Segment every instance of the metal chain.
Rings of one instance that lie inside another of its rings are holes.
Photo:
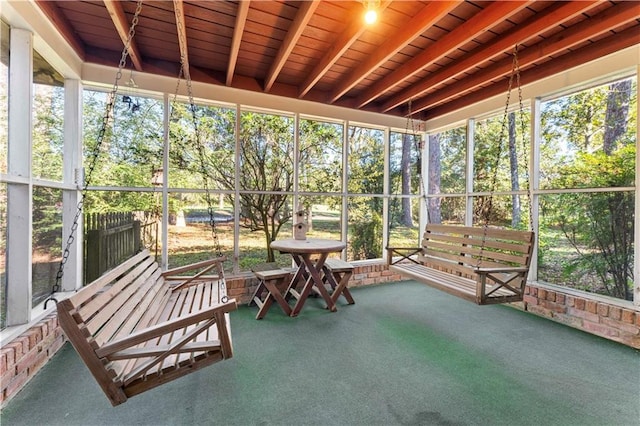
[[[517,53],[517,44],[515,50],[514,57],[516,77],[516,85],[518,89],[519,106],[522,141],[522,150],[524,162],[524,168],[526,175],[526,194],[529,213],[529,230],[533,230],[533,210],[531,194],[530,174],[526,138],[526,127],[524,117],[523,97],[520,76],[520,70]]]
[[[518,88],[520,83],[517,50],[517,44],[514,49],[511,74],[509,78],[507,95],[499,139],[499,143],[494,163],[494,167],[489,194],[485,211],[483,229],[483,234],[477,261],[476,268],[480,267],[482,263],[490,219],[490,215],[493,205],[493,198],[496,190],[498,171],[501,155],[503,148],[505,136],[508,128],[508,113],[511,95],[514,79],[517,75],[517,80]],[[520,106],[522,110],[522,102]]]
[[[200,163],[200,172],[202,177],[210,222],[212,237],[217,256],[222,257],[223,255],[215,224],[215,215],[208,182],[208,175],[205,160],[206,158],[198,124],[197,111],[193,96],[192,82],[187,64],[186,53],[181,50],[181,73],[185,76],[189,102],[196,140],[196,145],[198,156]],[[224,274],[222,268],[220,268],[221,272],[218,282],[218,294],[223,296],[220,299],[223,304],[228,301],[228,297],[226,293],[226,286]],[[180,8],[175,6],[175,0],[174,4],[179,38],[186,37],[182,32],[181,18],[182,19]],[[176,96],[178,88],[176,86]]]
[[[428,189],[422,173],[422,156],[424,147],[426,142],[420,135],[420,138],[416,138],[415,124],[413,120],[412,99],[409,99],[408,104],[408,109],[407,132],[410,124],[411,126],[415,150],[418,154],[417,165],[417,173],[419,182],[419,186],[421,190],[421,197],[424,201],[427,215],[427,221],[430,221],[429,214],[430,209],[429,208]]]
[[[135,33],[135,28],[139,21],[139,16],[141,12],[143,0],[138,0],[135,12],[121,56],[118,66],[115,80],[112,89],[109,94],[106,109],[97,138],[95,147],[92,153],[86,175],[82,177],[84,179],[77,208],[68,238],[63,253],[56,276],[56,279],[49,297],[44,303],[45,310],[49,301],[57,302],[53,295],[60,291],[60,286],[66,264],[70,255],[71,247],[73,245],[84,206],[84,202],[87,190],[92,178],[94,170],[97,164],[104,139],[112,116],[120,80],[129,55],[129,49]]]
[[[197,115],[197,110],[193,96],[192,82],[187,64],[186,52],[181,51],[181,70],[185,77],[191,113],[194,129],[196,141],[196,145],[198,156],[200,163],[200,172],[202,176],[210,223],[212,237],[216,251],[218,258],[223,256],[215,224],[215,212],[211,198],[210,190],[209,186],[205,152],[199,129]],[[178,35],[180,39],[187,36],[182,32],[182,27],[181,23],[184,18],[179,7],[175,7],[175,0],[174,6],[176,17],[176,25],[178,29]]]

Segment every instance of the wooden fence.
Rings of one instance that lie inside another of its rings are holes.
[[[155,220],[151,221],[148,213],[140,212],[114,212],[116,213],[92,214],[84,215],[85,227],[85,268],[84,275],[85,283],[91,282],[100,276],[105,272],[119,264],[141,250],[145,244],[155,244],[157,252],[157,224]],[[150,238],[156,241],[149,241]],[[155,227],[155,232],[151,229]]]

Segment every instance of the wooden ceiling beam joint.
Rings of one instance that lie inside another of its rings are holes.
[[[187,81],[191,80],[188,49],[186,25],[186,18],[184,14],[184,7],[183,0],[173,0],[175,18],[176,20],[176,28],[180,52],[180,63],[184,77]]]
[[[334,103],[368,75],[404,47],[427,30],[463,2],[461,1],[434,1],[429,3],[418,12],[411,20],[401,27],[399,31],[393,35],[384,43],[368,56],[366,60],[353,70],[332,93],[330,97],[330,102]]]
[[[311,1],[303,1],[300,6],[292,23],[287,33],[265,78],[264,91],[269,92],[282,68],[288,59],[291,52],[297,43],[305,28],[320,3],[320,0],[313,0]]]
[[[485,44],[449,65],[433,73],[407,89],[393,96],[382,104],[379,112],[387,112],[408,101],[422,96],[434,87],[451,80],[470,70],[477,68],[479,64],[486,63],[497,56],[511,51],[516,44],[521,44],[573,17],[597,5],[601,1],[579,1],[577,2],[559,2],[535,15],[532,19],[516,27],[511,31],[496,38],[493,42]]]
[[[431,65],[448,54],[474,38],[490,29],[502,20],[508,18],[529,5],[532,1],[515,2],[511,1],[498,1],[491,4],[468,20],[430,46],[383,78],[375,83],[358,98],[356,105],[360,108],[376,99],[387,91]]]
[[[121,39],[124,47],[126,46],[129,38],[130,25],[123,10],[121,2],[112,0],[103,0],[104,3],[118,34]],[[134,40],[129,40],[128,54],[133,64],[134,67],[138,72],[143,70],[141,55]]]
[[[236,14],[235,23],[229,55],[226,77],[226,86],[231,86],[234,75],[243,34],[250,5],[250,0],[242,0],[238,2],[238,8]]]
[[[346,29],[332,42],[330,47],[314,67],[312,71],[308,73],[306,78],[299,88],[298,98],[303,98],[309,91],[362,34],[367,30],[368,26],[364,20],[358,19],[352,19]],[[377,12],[381,13],[393,2],[390,0],[381,2]],[[362,6],[358,4],[351,10],[350,16],[358,16]]]

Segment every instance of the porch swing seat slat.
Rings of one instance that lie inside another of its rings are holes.
[[[162,272],[149,251],[145,250],[126,261],[85,287],[70,298],[60,301],[57,306],[59,322],[66,335],[110,401],[114,406],[126,402],[128,398],[214,363],[232,357],[233,353],[228,313],[238,308],[235,300],[224,301],[219,281],[224,279],[221,257],[192,265]],[[183,277],[177,275],[194,269],[217,268],[217,275]]]
[[[388,261],[390,270],[456,296],[480,305],[517,302],[522,301],[535,240],[533,232],[501,229],[490,227],[470,227],[434,224],[427,224],[420,247],[388,247]]]

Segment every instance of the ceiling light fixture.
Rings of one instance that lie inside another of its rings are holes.
[[[366,10],[364,16],[365,22],[369,25],[371,25],[377,21],[378,15],[378,9],[380,5],[380,0],[373,0],[369,1],[365,0],[363,4]]]

